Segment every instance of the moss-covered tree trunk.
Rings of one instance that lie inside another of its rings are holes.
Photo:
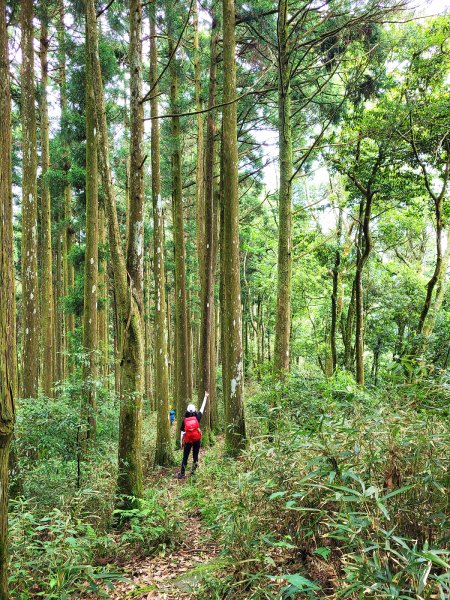
[[[208,443],[211,426],[211,407],[215,400],[215,367],[215,314],[214,291],[216,260],[215,220],[217,222],[214,179],[215,147],[216,126],[215,121],[215,111],[211,110],[216,103],[216,71],[218,39],[215,20],[213,19],[210,42],[210,65],[209,90],[207,128],[205,154],[204,217],[202,221],[204,225],[204,247],[202,252],[204,272],[200,280],[202,285],[201,292],[202,303],[200,337],[198,401],[200,407],[206,391],[210,395],[202,422],[202,428],[204,436],[204,443]]]
[[[21,26],[22,34],[21,47],[22,51],[21,80],[22,93],[21,98],[22,144],[23,165],[22,170],[22,308],[23,314],[22,325],[22,396],[26,398],[36,397],[38,392],[39,360],[40,355],[39,342],[40,333],[39,328],[39,301],[37,259],[37,172],[36,127],[34,72],[34,57],[33,38],[34,34],[33,19],[33,0],[24,0],[20,3],[21,9]]]
[[[244,394],[242,343],[240,265],[238,171],[237,122],[236,89],[235,22],[235,7],[234,0],[223,0],[223,110],[222,133],[223,208],[223,270],[224,324],[224,347],[227,383],[226,388],[227,392],[224,400],[226,408],[225,440],[226,451],[232,455],[236,455],[245,447],[246,439],[243,398]]]
[[[175,277],[175,324],[176,332],[175,336],[176,344],[175,361],[176,383],[175,393],[176,403],[177,424],[180,424],[186,408],[192,397],[192,375],[190,371],[190,348],[189,323],[186,281],[186,256],[183,205],[180,131],[179,102],[178,62],[174,56],[170,63],[170,108],[172,116],[171,123],[171,138],[172,154],[171,158],[172,170],[172,199]],[[175,40],[173,31],[171,10],[167,9],[166,14],[168,25],[168,48],[169,56],[173,55]]]
[[[289,56],[289,15],[288,0],[280,0],[278,4],[278,20],[277,25],[278,47],[278,121],[279,143],[279,183],[278,258],[277,302],[275,333],[274,364],[274,370],[277,375],[281,376],[289,370],[290,356],[291,304],[292,258],[292,186],[293,164],[291,116],[291,96]]]
[[[155,380],[154,391],[157,414],[157,435],[155,461],[157,465],[170,465],[173,461],[173,457],[169,418],[169,384],[168,351],[166,333],[166,296],[165,283],[164,220],[163,203],[161,195],[160,156],[160,137],[158,115],[158,91],[156,83],[158,76],[158,67],[156,37],[156,16],[154,3],[150,8],[150,84],[152,91],[150,98],[151,122],[151,143],[152,189],[153,217],[154,231],[153,235],[154,253],[153,263],[155,287],[154,349],[155,373]]]
[[[63,288],[63,296],[68,296],[74,286],[74,266],[69,258],[73,242],[72,209],[72,189],[69,177],[70,161],[70,150],[66,135],[67,101],[66,62],[66,44],[64,14],[64,0],[58,0],[58,33],[59,79],[61,119],[60,125],[61,135],[64,151],[64,162],[63,167],[65,174],[63,197],[62,216],[64,224],[62,231]],[[75,315],[71,312],[66,312],[62,315],[63,307],[61,301],[57,318],[64,319],[63,331],[64,345],[64,351],[69,353],[71,340],[75,329]],[[66,355],[64,362],[64,377],[66,371],[73,372],[73,361]]]
[[[48,0],[41,1],[40,15],[41,21],[40,42],[41,85],[40,94],[40,128],[41,150],[41,221],[42,243],[42,277],[41,311],[42,369],[41,384],[43,393],[48,397],[53,396],[54,374],[54,311],[53,280],[52,266],[53,262],[52,247],[52,226],[50,188],[48,179],[50,162],[49,149],[48,85],[48,48],[49,44],[48,31]],[[60,266],[57,259],[57,268]]]
[[[202,290],[204,290],[205,267],[204,260],[205,238],[204,179],[205,142],[204,137],[204,115],[201,111],[203,107],[201,92],[202,88],[198,22],[198,15],[197,0],[195,0],[192,7],[194,37],[193,41],[194,49],[194,83],[196,110],[200,112],[197,116],[197,145],[196,168],[196,197],[195,201],[196,213],[196,243],[198,267],[198,276],[199,288],[198,303],[200,314],[202,310]],[[199,357],[201,353],[198,331],[196,331],[194,337],[194,349],[196,356],[195,364],[197,365],[195,381],[196,387],[199,388],[201,376],[201,367]]]
[[[98,288],[98,163],[97,155],[98,147],[98,138],[97,121],[95,112],[97,101],[94,85],[94,67],[95,49],[89,45],[88,30],[90,26],[86,17],[86,80],[85,84],[86,96],[86,212],[86,239],[85,246],[84,279],[83,344],[84,355],[83,370],[83,379],[85,391],[82,410],[82,417],[86,431],[82,437],[87,440],[95,439],[96,427],[96,382],[98,371],[98,315],[97,310]]]
[[[98,339],[99,361],[99,372],[101,376],[105,378],[108,376],[109,358],[109,298],[107,280],[107,262],[105,258],[106,242],[106,227],[105,210],[103,205],[100,201],[99,208],[98,222],[99,238],[99,246],[102,252],[101,258],[99,260],[98,287],[99,291],[99,295],[102,300],[101,307],[98,311]]]
[[[149,254],[145,261],[144,278],[145,282],[144,289],[144,311],[145,333],[145,397],[149,410],[154,410],[152,382],[152,340],[153,334],[152,330],[150,309],[151,305],[150,298],[151,300],[151,260]]]
[[[10,443],[12,438],[14,425],[14,404],[17,388],[15,308],[13,249],[13,229],[12,225],[13,213],[12,205],[11,120],[11,106],[6,6],[4,0],[0,0],[0,224],[0,394],[0,600],[8,600],[8,503],[9,475],[8,471]]]
[[[119,324],[122,334],[120,369],[120,418],[118,464],[118,492],[121,497],[121,504],[130,504],[130,497],[138,498],[142,496],[142,403],[144,380],[144,340],[141,315],[138,300],[133,292],[133,286],[128,278],[126,262],[122,247],[109,156],[108,135],[103,88],[98,49],[98,36],[94,0],[87,0],[86,5],[87,39],[87,61],[91,61],[96,102],[95,111],[97,121],[99,160],[105,206],[109,231],[109,241]],[[130,2],[130,27],[140,28],[140,2]],[[140,35],[130,31],[130,39],[140,39]],[[130,57],[134,53],[130,47]],[[128,497],[123,503],[123,496]]]

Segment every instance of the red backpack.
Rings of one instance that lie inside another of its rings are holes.
[[[188,417],[184,419],[184,427],[185,433],[184,438],[184,442],[189,443],[193,443],[198,441],[202,438],[202,433],[199,427],[199,423],[196,416],[191,416],[193,417]]]

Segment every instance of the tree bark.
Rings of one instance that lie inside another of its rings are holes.
[[[151,158],[153,218],[154,230],[153,238],[154,248],[154,257],[153,261],[155,288],[155,319],[154,323],[155,335],[154,345],[155,379],[154,393],[157,412],[157,433],[155,463],[162,466],[172,464],[173,456],[170,431],[169,412],[169,384],[168,351],[166,333],[166,311],[164,223],[163,202],[161,195],[160,157],[160,137],[158,115],[158,90],[156,84],[158,76],[158,66],[156,36],[156,15],[154,3],[149,6],[150,16],[150,85],[153,90],[150,97],[151,125]]]
[[[209,110],[207,120],[205,175],[204,217],[202,221],[204,225],[203,249],[202,253],[204,272],[200,280],[202,285],[201,292],[202,303],[200,341],[200,359],[198,395],[198,404],[202,403],[206,391],[210,395],[202,422],[202,428],[206,444],[210,440],[208,438],[211,427],[211,404],[216,400],[214,395],[215,383],[212,378],[215,374],[215,315],[214,290],[216,260],[215,255],[214,222],[218,220],[215,211],[214,168],[215,158],[215,138],[216,134],[215,111]],[[209,93],[208,107],[211,109],[216,103],[216,70],[218,39],[215,20],[213,19],[210,42],[210,58]]]
[[[420,335],[424,334],[425,327],[428,315],[432,305],[432,299],[435,288],[439,281],[441,274],[443,261],[442,246],[442,232],[443,228],[442,213],[442,209],[443,195],[441,194],[433,198],[435,210],[436,234],[436,261],[434,271],[427,285],[427,289],[425,298],[420,315],[416,333]],[[420,344],[421,348],[424,344]]]
[[[33,0],[24,0],[21,4],[22,54],[21,77],[22,94],[21,101],[22,141],[23,166],[22,171],[22,287],[23,309],[22,358],[22,396],[26,398],[33,398],[37,396],[38,390],[39,360],[39,299],[37,261],[37,167],[36,134],[35,93],[34,81],[33,12]]]
[[[109,363],[109,298],[107,280],[107,263],[103,255],[102,257],[99,261],[98,284],[99,293],[102,300],[102,305],[100,310],[98,310],[98,338],[99,360],[99,372],[101,376],[107,380]],[[101,202],[99,208],[98,220],[99,244],[104,256],[106,246],[106,233],[105,210]]]
[[[8,600],[8,568],[9,564],[8,545],[8,504],[9,474],[8,470],[10,445],[13,433],[15,416],[14,403],[17,391],[16,339],[15,316],[14,266],[13,261],[13,241],[12,172],[11,154],[12,150],[11,129],[11,106],[6,5],[4,0],[0,0],[0,224],[0,385],[0,600]]]
[[[69,255],[72,247],[73,240],[72,217],[72,190],[69,178],[69,171],[70,167],[69,158],[70,149],[66,140],[66,126],[65,121],[67,109],[66,66],[66,60],[64,10],[64,0],[58,0],[58,7],[59,16],[58,39],[59,67],[60,95],[61,120],[60,127],[64,150],[64,170],[66,175],[63,196],[63,212],[64,228],[62,232],[63,276],[63,295],[67,296],[73,288],[74,284],[74,268],[72,263],[69,259]],[[75,327],[75,318],[73,313],[68,312],[64,314],[64,349],[67,353],[70,351],[71,341]],[[68,372],[73,372],[73,363],[68,357],[65,362]]]
[[[199,292],[198,303],[201,316],[203,301],[202,293],[205,288],[205,261],[204,257],[205,247],[205,211],[204,184],[205,178],[204,167],[204,159],[208,160],[207,154],[205,158],[204,121],[204,114],[200,112],[203,107],[201,95],[201,71],[199,41],[198,22],[198,13],[197,0],[193,1],[193,22],[194,38],[193,42],[194,48],[194,58],[195,96],[196,110],[198,111],[197,120],[197,146],[196,169],[196,242],[198,266],[199,284]],[[196,376],[196,387],[199,388],[201,377],[201,368],[200,359],[194,364],[198,365]],[[195,350],[198,354],[197,359],[199,359],[201,354],[200,344],[202,343],[200,338],[198,342],[199,345],[195,344]]]
[[[172,116],[171,122],[172,164],[172,198],[175,276],[175,322],[176,332],[175,337],[177,346],[175,354],[176,387],[175,392],[176,403],[177,425],[181,425],[181,420],[192,397],[192,376],[190,369],[189,321],[186,284],[186,257],[182,189],[181,152],[180,138],[179,97],[178,65],[174,56],[170,63],[170,109]],[[167,8],[166,15],[168,22],[168,48],[169,56],[172,56],[174,49],[174,33],[171,25],[172,21],[171,11]]]
[[[362,229],[362,235],[359,243],[357,247],[357,260],[355,282],[356,329],[355,355],[356,357],[356,382],[360,385],[364,385],[365,376],[364,375],[364,309],[362,276],[364,267],[369,257],[372,247],[372,240],[370,230],[370,224],[373,195],[370,191],[365,198],[361,200],[360,209],[360,221]]]
[[[339,318],[339,292],[340,274],[341,254],[341,250],[340,246],[341,242],[342,226],[342,211],[339,207],[336,238],[337,246],[335,253],[335,258],[332,276],[332,287],[331,310],[330,350],[331,351],[332,373],[336,372],[337,364],[337,357],[336,338],[337,326]]]
[[[85,389],[85,396],[82,411],[82,420],[87,430],[82,437],[83,441],[83,452],[86,452],[86,441],[95,439],[96,429],[96,382],[98,371],[98,337],[97,333],[98,323],[97,303],[98,295],[98,163],[97,155],[98,149],[98,136],[97,121],[95,112],[97,100],[94,85],[94,64],[95,48],[89,45],[88,30],[91,24],[86,20],[86,150],[86,243],[84,269],[83,349],[85,353],[83,367],[83,378]]]
[[[58,0],[58,11],[59,15],[58,38],[59,70],[60,94],[61,121],[60,125],[62,141],[64,150],[64,170],[66,175],[65,179],[63,197],[63,213],[64,227],[62,233],[63,277],[63,295],[66,296],[70,293],[74,286],[74,267],[69,257],[73,242],[72,211],[72,189],[69,178],[70,159],[70,150],[66,138],[67,89],[66,88],[66,59],[65,36],[64,9],[64,0]],[[66,353],[70,352],[71,344],[71,340],[75,330],[75,315],[69,311],[64,314],[64,349]],[[65,364],[69,373],[73,371],[73,363],[70,357],[65,360]],[[62,311],[61,304],[58,309]]]
[[[48,176],[50,162],[49,149],[49,126],[47,93],[48,83],[48,48],[49,44],[48,31],[48,0],[42,0],[41,6],[40,56],[41,72],[40,107],[41,161],[41,220],[42,242],[42,286],[41,309],[42,369],[41,385],[43,393],[48,397],[52,397],[54,382],[54,312],[53,279],[52,266],[53,262],[52,247],[52,230],[50,190]]]
[[[290,355],[291,303],[292,259],[292,183],[293,167],[291,113],[291,97],[289,55],[289,13],[288,0],[279,0],[277,29],[279,53],[278,60],[278,91],[279,167],[280,177],[279,200],[278,272],[277,295],[277,306],[275,332],[274,365],[275,373],[281,377],[289,371]]]
[[[150,256],[146,257],[145,265],[144,305],[145,333],[145,397],[149,410],[151,411],[155,410],[154,403],[154,399],[152,381],[152,331],[150,310],[151,288],[151,261]]]
[[[142,401],[144,381],[144,344],[141,315],[138,302],[133,292],[133,285],[128,279],[126,262],[123,252],[116,208],[116,203],[110,165],[107,127],[101,70],[99,59],[95,4],[93,0],[87,0],[86,5],[87,39],[87,60],[93,63],[93,78],[96,102],[95,111],[97,122],[100,169],[109,230],[109,245],[113,270],[119,326],[123,330],[120,366],[120,418],[118,463],[119,471],[117,487],[122,505],[131,505],[131,498],[138,498],[142,496]],[[136,2],[130,1],[130,27],[140,27],[136,19]],[[130,32],[130,39],[135,39],[135,35]]]
[[[222,150],[223,190],[222,196],[223,208],[223,274],[224,324],[224,361],[226,368],[225,375],[227,379],[226,394],[224,398],[226,419],[225,448],[230,455],[236,455],[246,446],[246,438],[243,401],[244,389],[242,343],[240,265],[238,173],[237,120],[236,91],[235,26],[235,7],[234,0],[223,0],[223,93]]]

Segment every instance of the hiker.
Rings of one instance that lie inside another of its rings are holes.
[[[192,475],[198,467],[198,459],[201,442],[202,433],[199,427],[199,423],[203,415],[209,393],[205,392],[203,403],[198,413],[194,404],[189,404],[184,418],[181,425],[181,445],[183,449],[183,457],[181,469],[177,476],[180,480],[185,477],[185,472],[190,452],[193,450],[193,463],[191,473]]]
[[[176,414],[174,409],[172,407],[170,410],[169,416],[170,422],[170,424],[172,427],[175,421]]]

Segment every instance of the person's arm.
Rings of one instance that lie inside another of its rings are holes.
[[[205,393],[204,399],[199,412],[203,414],[209,394],[206,390]]]

